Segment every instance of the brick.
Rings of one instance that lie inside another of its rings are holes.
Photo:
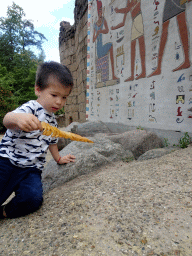
[[[82,74],[83,78],[83,81],[87,79],[87,69],[83,69],[82,72],[83,76]]]
[[[65,58],[64,53],[62,50],[60,53],[60,61],[63,62]]]
[[[71,56],[71,63],[75,63],[76,61],[76,54],[75,54]]]
[[[75,48],[76,47],[72,46],[68,48],[67,51],[68,55],[74,55],[75,52]]]
[[[79,117],[80,121],[79,119],[80,122],[85,122],[86,120],[86,112],[81,112],[79,113],[80,119]]]
[[[72,73],[73,77],[73,79],[77,79],[78,78],[77,75],[77,71],[73,71]]]
[[[70,65],[70,71],[73,72],[77,70],[77,63],[76,62]]]
[[[67,105],[76,104],[76,96],[69,96],[67,99],[66,103]]]
[[[87,69],[87,58],[84,58],[84,69]]]
[[[68,108],[68,110],[70,113],[74,112],[78,112],[79,110],[79,105],[77,104],[78,105],[70,104]]]
[[[69,57],[63,60],[63,64],[67,66],[70,65],[71,65],[70,55]]]
[[[79,86],[83,81],[83,77],[82,74],[83,76],[82,72],[79,72],[78,83]]]
[[[83,92],[85,92],[86,88],[85,83],[84,85],[83,80],[81,84],[79,84],[78,88],[77,86],[78,91],[78,95],[79,95]]]
[[[86,104],[84,103],[80,103],[79,106],[79,111],[81,112],[85,112],[86,110]]]
[[[75,46],[75,38],[72,38],[71,41],[71,45],[74,46]]]
[[[73,91],[76,87],[77,89],[77,79],[73,79]],[[73,74],[72,75],[73,77]]]
[[[85,92],[82,92],[78,97],[78,103],[84,103],[86,100]]]
[[[71,115],[73,119],[73,122],[78,122],[79,120],[79,112],[73,112],[75,113],[71,113],[73,114]]]

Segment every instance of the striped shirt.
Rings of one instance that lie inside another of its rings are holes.
[[[43,170],[45,162],[46,153],[50,144],[56,144],[59,140],[49,136],[42,135],[42,133],[39,129],[31,132],[27,132],[20,130],[7,129],[7,130],[0,144],[0,156],[2,157],[9,158],[12,164],[22,168],[29,167],[35,167],[41,170]],[[29,113],[34,115],[40,120],[48,123],[53,126],[57,126],[57,122],[53,113],[47,111],[35,100],[31,100],[14,110],[13,113]]]

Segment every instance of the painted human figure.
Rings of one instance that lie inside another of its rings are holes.
[[[140,75],[138,76],[137,76],[136,80],[146,77],[145,56],[145,50],[144,29],[142,16],[141,9],[141,1],[139,0],[127,0],[127,4],[125,8],[118,9],[116,6],[115,11],[115,12],[124,14],[124,17],[122,22],[115,26],[112,26],[111,29],[114,30],[124,26],[127,14],[130,12],[131,13],[132,21],[131,43],[131,76],[125,80],[125,82],[134,80],[135,57],[136,51],[136,40],[138,39],[140,50],[141,66],[142,70]]]
[[[175,0],[169,1],[171,0],[166,0],[165,3],[163,15],[163,21],[162,32],[159,50],[158,59],[157,69],[148,76],[149,77],[161,74],[161,68],[162,60],[166,43],[167,41],[168,34],[168,30],[170,19],[176,16],[179,32],[184,53],[184,60],[182,64],[178,67],[173,70],[173,72],[178,70],[185,69],[190,67],[189,52],[188,32],[187,29],[186,17],[185,13],[186,7],[185,3],[192,1],[190,0]]]
[[[100,58],[104,56],[109,52],[110,53],[110,57],[112,70],[112,76],[113,80],[117,80],[118,79],[115,75],[114,68],[114,64],[113,49],[113,45],[114,44],[110,43],[103,44],[102,35],[102,34],[106,34],[109,32],[109,28],[108,27],[107,22],[103,15],[102,4],[102,2],[98,0],[97,0],[97,4],[98,18],[97,22],[94,24],[93,43],[97,40],[97,57]]]

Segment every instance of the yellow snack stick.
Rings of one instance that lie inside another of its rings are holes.
[[[83,137],[79,135],[69,132],[62,131],[57,128],[52,126],[45,122],[41,122],[41,123],[43,130],[43,135],[49,136],[51,135],[53,137],[60,137],[68,139],[77,141],[93,143],[94,142],[90,140],[85,137]]]

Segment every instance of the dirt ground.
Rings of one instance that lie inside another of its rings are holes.
[[[162,157],[143,161],[133,161],[129,163],[118,162],[105,166],[94,172],[77,178],[45,194],[43,206],[36,212],[27,216],[16,219],[6,219],[0,221],[0,255],[24,255],[78,256],[95,256],[102,255],[117,256],[126,255],[143,256],[156,255],[190,256],[192,251],[192,174],[191,170],[192,164],[192,146],[186,149],[178,150]]]

